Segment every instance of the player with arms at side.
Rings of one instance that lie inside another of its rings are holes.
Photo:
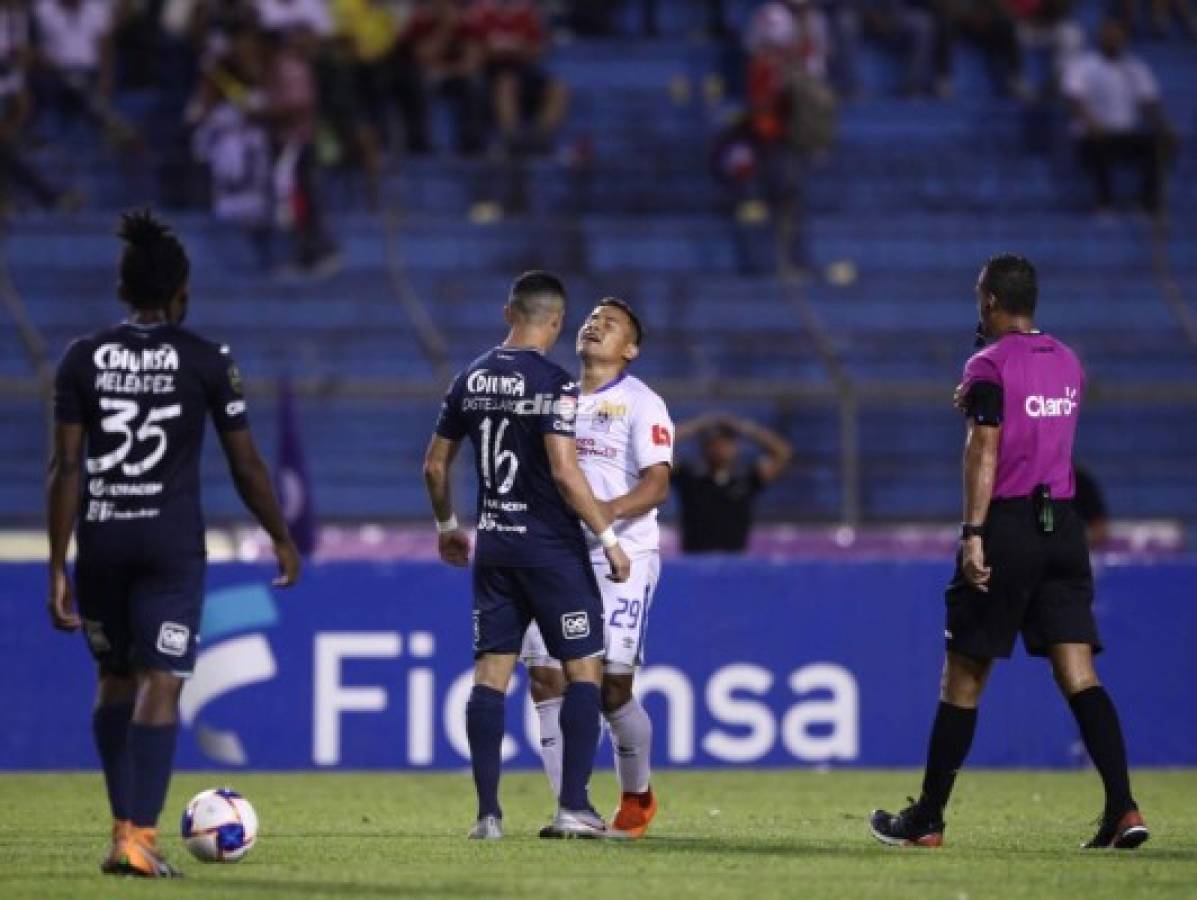
[[[506,693],[527,627],[536,620],[554,657],[562,661],[567,685],[560,714],[563,739],[563,769],[554,826],[563,837],[603,837],[607,826],[589,803],[588,787],[600,730],[600,688],[604,642],[602,603],[579,518],[600,537],[613,582],[627,581],[630,565],[605,510],[596,500],[578,464],[575,434],[578,388],[571,375],[544,356],[561,334],[566,298],[564,285],[549,273],[534,271],[520,276],[513,284],[503,316],[511,329],[504,343],[477,359],[453,379],[426,454],[424,476],[437,525],[442,560],[462,568],[469,564],[470,542],[453,513],[449,473],[462,441],[468,436],[473,444],[478,482],[478,536],[473,568],[475,683],[467,708],[467,732],[478,802],[477,819],[468,836],[474,839],[502,838],[502,812],[498,800]]]
[[[153,877],[177,877],[158,849],[156,826],[171,776],[181,689],[194,668],[204,594],[205,548],[200,493],[199,463],[206,416],[214,420],[240,496],[273,540],[280,573],[274,584],[288,587],[299,578],[300,561],[272,489],[270,477],[250,435],[240,375],[227,349],[180,327],[188,307],[189,262],[183,246],[147,211],[124,215],[119,233],[125,244],[120,264],[120,297],[132,310],[125,323],[73,342],[60,365],[55,386],[55,425],[47,491],[50,583],[49,612],[55,629],[82,630],[100,669],[92,724],[114,820],[111,851],[100,867],[105,873]],[[67,551],[78,518],[74,588],[67,571]]]
[[[1105,806],[1096,835],[1084,847],[1134,849],[1150,836],[1131,794],[1124,741],[1117,713],[1094,668],[1094,653],[1102,649],[1092,608],[1094,591],[1084,524],[1074,509],[1073,447],[1084,387],[1084,372],[1072,349],[1034,327],[1038,289],[1035,269],[1026,258],[1006,254],[989,259],[976,284],[981,343],[991,342],[969,359],[955,400],[968,419],[963,465],[964,521],[955,574],[946,592],[946,655],[938,710],[931,733],[921,797],[896,815],[874,810],[870,824],[875,838],[892,846],[942,846],[944,809],[974,737],[978,703],[996,658],[1008,658],[1020,631],[1028,654],[1049,658],[1057,685],[1070,705],[1086,748],[1104,783]]]
[[[660,574],[658,508],[668,497],[674,438],[674,427],[662,398],[626,370],[639,355],[644,335],[640,321],[626,301],[607,297],[595,307],[578,334],[576,347],[582,366],[577,432],[579,463],[596,496],[616,526],[616,532],[631,558],[631,577],[623,585],[601,581],[607,640],[602,688],[602,709],[613,738],[621,799],[608,836],[635,839],[643,836],[656,812],[657,801],[650,784],[651,720],[633,693],[636,668],[642,664],[646,621]],[[521,655],[529,670],[531,691],[540,723],[542,760],[551,785],[556,792],[561,778],[560,712],[565,686],[560,663],[553,659],[536,625],[530,626]],[[589,533],[591,562],[599,572],[605,564],[597,537]],[[554,836],[550,825],[544,836]]]

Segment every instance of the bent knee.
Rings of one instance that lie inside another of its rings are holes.
[[[535,666],[528,668],[530,696],[535,703],[541,703],[561,697],[565,689],[565,679],[562,670],[550,667]]]
[[[627,705],[631,700],[633,695],[630,686],[616,685],[604,682],[601,689],[602,712],[609,714],[617,711]]]
[[[1057,670],[1054,674],[1056,682],[1061,691],[1066,698],[1070,698],[1082,692],[1095,687],[1099,687],[1101,683],[1095,671],[1091,670],[1087,672],[1074,672],[1070,671],[1062,672]]]

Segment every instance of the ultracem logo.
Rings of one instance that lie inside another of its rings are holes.
[[[248,766],[249,760],[239,736],[234,731],[220,730],[201,721],[201,712],[209,702],[227,693],[274,678],[277,673],[277,664],[269,643],[260,631],[278,623],[279,617],[274,599],[264,585],[253,583],[222,589],[206,596],[201,631],[205,643],[216,642],[200,652],[193,676],[187,681],[179,706],[183,724],[194,729],[198,745],[205,755],[216,762],[237,766]],[[222,641],[224,637],[240,632],[252,632]]]

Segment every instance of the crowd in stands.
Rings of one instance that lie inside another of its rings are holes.
[[[1165,165],[1176,152],[1176,137],[1160,103],[1159,87],[1149,66],[1127,48],[1138,14],[1134,4],[1123,4],[1103,21],[1094,47],[1089,48],[1085,30],[1072,18],[1069,0],[771,0],[762,4],[751,18],[742,41],[747,57],[746,111],[721,138],[716,150],[716,170],[738,191],[740,220],[751,221],[770,216],[798,231],[796,215],[803,164],[826,155],[834,145],[839,105],[859,93],[856,58],[862,34],[901,55],[899,95],[948,99],[953,93],[953,46],[961,41],[974,45],[985,61],[993,93],[1019,102],[1053,104],[1068,108],[1076,157],[1093,180],[1096,211],[1106,215],[1114,207],[1113,170],[1122,164],[1139,170],[1139,207],[1152,217],[1162,215]],[[1191,34],[1194,21],[1187,0],[1152,5],[1153,34],[1166,26],[1172,15]],[[1037,50],[1051,58],[1044,83],[1033,84],[1027,73],[1026,57]],[[784,255],[799,270],[805,265],[803,242],[793,234]]]
[[[52,0],[0,0],[0,184],[6,206],[21,192],[42,208],[71,207],[81,199],[39,171],[28,152],[30,123],[41,136],[66,128],[91,128],[129,159],[152,152],[166,199],[193,204],[196,163],[208,174],[204,194],[218,220],[237,224],[251,236],[265,266],[273,266],[273,235],[282,230],[293,236],[292,267],[313,274],[335,268],[338,253],[322,212],[317,169],[343,165],[364,173],[365,203],[377,206],[382,172],[398,156],[442,153],[520,159],[552,152],[569,105],[568,88],[544,64],[553,36],[609,35],[630,27],[644,37],[660,31],[661,0]],[[1179,28],[1197,36],[1195,0],[1118,0],[1093,50],[1071,13],[1071,0],[761,0],[741,35],[731,33],[726,0],[694,0],[703,34],[742,58],[747,112],[719,141],[719,173],[741,186],[752,177],[767,185],[754,215],[769,215],[796,201],[795,170],[833,150],[840,107],[862,93],[856,65],[862,40],[898,55],[897,95],[945,99],[954,93],[953,61],[957,45],[972,45],[984,58],[994,93],[1024,101],[1052,98],[1069,106],[1078,158],[1091,175],[1099,208],[1113,204],[1111,170],[1124,163],[1141,169],[1140,204],[1151,213],[1161,211],[1164,165],[1175,147],[1151,70],[1127,48],[1127,38]],[[154,134],[139,134],[146,121],[121,113],[118,89],[158,94]],[[1026,57],[1035,51],[1051,54],[1050,77],[1037,85],[1027,73]],[[451,135],[438,143],[440,110],[451,124]]]

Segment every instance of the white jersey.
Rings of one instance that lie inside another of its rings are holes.
[[[576,437],[579,464],[597,499],[606,501],[625,494],[635,487],[645,469],[662,463],[673,465],[674,427],[664,401],[638,378],[626,374],[593,393],[580,395],[576,422]],[[656,509],[634,519],[615,522],[615,530],[626,553],[631,557],[659,551],[659,530]],[[604,555],[597,538],[586,529],[593,559],[602,560]]]

